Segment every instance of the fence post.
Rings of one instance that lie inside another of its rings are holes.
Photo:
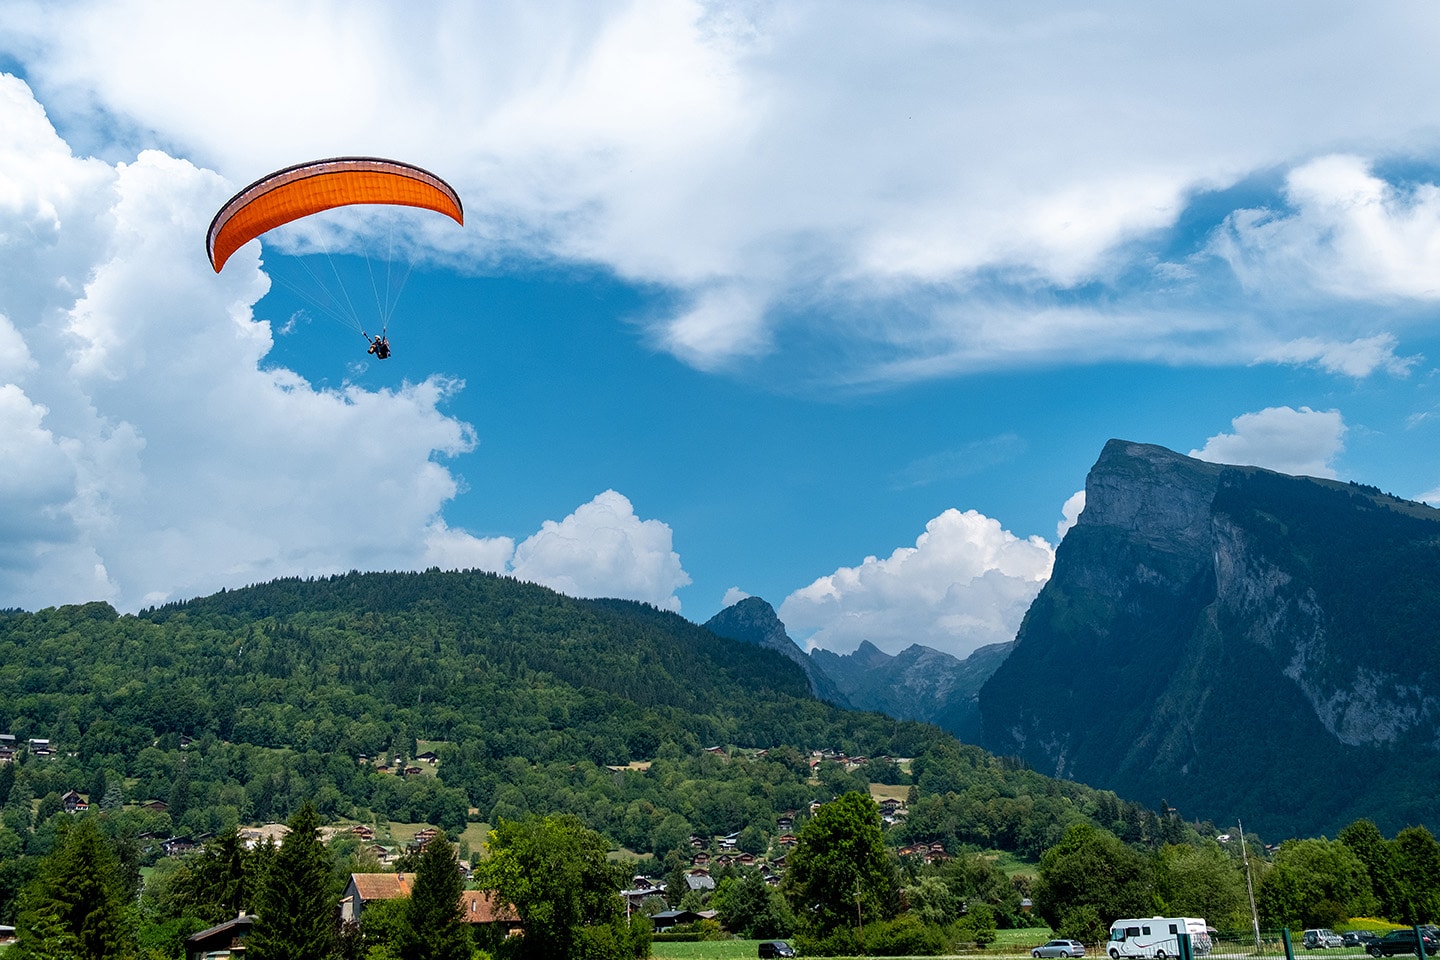
[[[1281,931],[1284,949],[1287,960],[1294,960],[1294,952],[1288,927],[1284,927]]]
[[[1178,942],[1178,960],[1193,960],[1191,935],[1187,933],[1180,933],[1177,938]]]
[[[1430,954],[1426,949],[1424,936],[1421,926],[1417,925],[1413,928],[1417,943],[1417,957],[1423,958]]]

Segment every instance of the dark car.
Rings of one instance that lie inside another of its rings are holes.
[[[1085,956],[1085,947],[1081,942],[1065,939],[1055,939],[1031,950],[1032,958],[1077,958]]]
[[[1366,946],[1367,951],[1372,957],[1391,956],[1402,954],[1420,955],[1416,932],[1411,929],[1402,929],[1389,932]],[[1433,955],[1440,951],[1440,940],[1428,930],[1423,930],[1421,934],[1424,940],[1425,955]]]
[[[794,957],[795,953],[792,947],[784,941],[767,941],[759,943],[758,954],[759,958],[787,958]]]
[[[1369,944],[1380,940],[1380,935],[1368,930],[1354,930],[1343,933],[1342,938],[1344,946],[1353,947],[1368,948]]]

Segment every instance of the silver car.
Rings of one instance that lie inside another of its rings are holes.
[[[1076,958],[1085,956],[1085,948],[1083,944],[1077,941],[1065,939],[1054,939],[1030,951],[1033,958]]]

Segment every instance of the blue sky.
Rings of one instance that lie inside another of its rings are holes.
[[[13,2],[0,15],[0,368],[0,607],[106,599],[127,610],[283,575],[438,566],[494,569],[583,596],[633,596],[702,621],[744,593],[771,600],[796,638],[846,652],[866,638],[892,653],[915,641],[959,654],[1010,636],[1049,572],[1061,528],[1105,439],[1118,436],[1219,460],[1356,480],[1408,497],[1440,500],[1434,319],[1440,294],[1440,67],[1432,51],[1440,16],[1427,4],[1218,4],[1182,11],[1151,4],[629,3],[345,3]],[[226,197],[267,171],[303,160],[356,153],[409,159],[447,178],[466,201],[467,225],[389,210],[341,212],[247,245],[217,277],[203,258],[203,228]],[[394,241],[412,270],[390,328],[395,357],[368,364],[362,339],[300,295],[308,271],[341,270],[352,293],[367,288],[361,248]]]

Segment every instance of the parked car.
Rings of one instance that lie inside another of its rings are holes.
[[[795,957],[795,950],[786,941],[767,941],[759,943],[758,956],[764,960],[768,958],[788,958]]]
[[[1342,939],[1345,946],[1353,947],[1368,948],[1369,944],[1380,939],[1380,935],[1372,931],[1364,930],[1355,930],[1342,933]]]
[[[1334,947],[1338,948],[1344,945],[1343,939],[1332,930],[1325,928],[1306,929],[1303,934],[1303,946],[1307,949],[1322,949]]]
[[[1076,958],[1085,956],[1085,948],[1083,944],[1077,941],[1065,939],[1051,940],[1040,946],[1032,949],[1031,954],[1033,958]]]
[[[1389,932],[1367,946],[1367,951],[1372,957],[1391,956],[1402,954],[1420,955],[1415,930],[1406,928]],[[1425,954],[1427,956],[1440,952],[1440,938],[1428,930],[1422,930]]]

